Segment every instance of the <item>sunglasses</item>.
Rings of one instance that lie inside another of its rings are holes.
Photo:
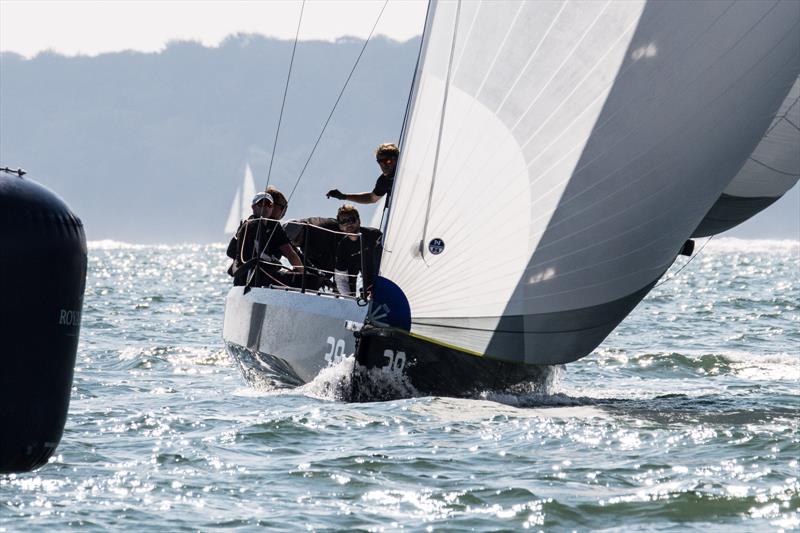
[[[359,217],[346,217],[344,218],[338,219],[338,224],[343,225],[353,224],[359,221]]]
[[[391,157],[387,157],[385,158],[378,158],[375,160],[379,163],[388,164],[392,162],[396,161],[396,158]]]

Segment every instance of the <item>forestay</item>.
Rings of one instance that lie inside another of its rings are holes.
[[[596,346],[672,263],[680,247],[756,147],[798,73],[800,2],[492,2],[433,2],[430,8],[419,69],[395,183],[381,274],[400,285],[409,299],[414,333],[489,356],[532,363],[565,362],[579,358]],[[435,255],[428,249],[431,240],[440,238],[445,248]],[[593,331],[590,341],[581,340],[581,331]]]

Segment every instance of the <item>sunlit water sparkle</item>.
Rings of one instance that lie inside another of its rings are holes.
[[[70,414],[60,447],[49,464],[33,473],[0,476],[0,530],[131,529],[197,530],[250,528],[369,530],[547,530],[774,531],[800,529],[800,504],[798,411],[800,402],[800,247],[796,242],[748,242],[716,239],[683,272],[673,274],[687,260],[679,258],[668,277],[593,354],[556,372],[548,394],[510,394],[488,391],[475,399],[424,398],[368,404],[338,402],[335,391],[353,363],[351,358],[297,391],[257,391],[245,385],[220,343],[224,297],[229,285],[223,246],[136,246],[110,242],[93,243]]]

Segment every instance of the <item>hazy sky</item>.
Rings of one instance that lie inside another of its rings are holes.
[[[195,0],[171,1],[142,0],[70,1],[0,0],[0,51],[13,51],[29,57],[48,48],[66,55],[84,54],[89,55],[123,50],[160,51],[169,40],[196,40],[208,46],[217,45],[226,36],[236,32],[257,33],[285,39],[294,38],[302,0],[200,1]],[[300,35],[301,39],[334,40],[345,35],[366,38],[383,5],[384,0],[306,0]],[[421,34],[427,5],[426,0],[390,0],[375,32],[399,40],[405,40]]]

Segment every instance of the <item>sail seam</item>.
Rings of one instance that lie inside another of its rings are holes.
[[[797,125],[787,117],[783,117],[783,120],[788,123],[793,127],[799,131],[800,131],[800,126]]]
[[[569,2],[565,1],[543,35],[536,47],[530,55],[526,63],[509,89],[501,102],[495,110],[496,115],[504,106],[510,96],[514,91],[533,60],[538,54],[541,47],[548,37],[550,33],[559,21],[562,13],[568,4]]]
[[[490,65],[487,69],[482,81],[478,89],[475,93],[475,99],[478,99],[486,84],[489,79],[491,74],[495,67],[499,58],[504,50],[507,42],[512,33],[524,6],[524,3],[521,3],[502,41],[498,47],[494,57]]]
[[[779,125],[782,120],[784,120],[788,122],[797,128],[797,126],[787,118],[789,114],[793,108],[800,100],[800,96],[798,96],[787,108],[783,114],[779,116],[772,126],[768,129],[764,136],[766,137],[768,135]]]
[[[701,37],[709,32],[728,12],[735,4],[731,4],[704,29],[689,46],[678,52],[672,55],[677,57],[694,47]],[[606,90],[610,90],[611,86],[598,93],[598,94],[592,101],[585,105],[583,110],[573,119],[568,126],[558,133],[558,138],[560,138],[570,130],[571,126],[587,112],[602,98],[606,95]],[[544,175],[551,170],[556,167],[574,150],[583,146],[579,143],[574,146],[560,159],[545,171],[540,176]],[[597,125],[597,130],[605,127],[607,123],[611,122],[617,114],[615,111],[605,122]],[[544,152],[543,148],[541,154],[535,158],[527,162],[528,172],[533,164]],[[618,77],[624,75],[632,68],[632,63],[619,72]],[[525,147],[532,140],[533,135],[524,142]],[[481,168],[486,166],[490,160],[486,160]],[[575,168],[574,173],[580,172],[581,168]],[[466,160],[462,165],[462,167],[467,164]],[[548,146],[553,145],[552,141]],[[537,182],[532,182],[531,187],[532,185]]]
[[[593,30],[595,26],[604,14],[611,2],[609,0],[603,7],[594,20],[587,28],[567,55],[559,66],[533,99],[524,112],[521,113],[519,118],[509,130],[513,132],[538,101],[541,96],[554,80],[581,45],[588,34]]]
[[[565,200],[565,204],[573,201],[580,196],[587,193],[589,190],[593,189],[598,186],[616,173],[627,167],[631,165],[632,161],[634,161],[642,157],[647,154],[655,148],[662,140],[666,138],[674,132],[669,132],[660,139],[649,149],[641,153],[632,160],[628,161],[621,167],[617,170],[604,176],[596,181],[595,183],[588,188],[577,194],[571,198]],[[587,162],[581,167],[575,169],[573,175],[580,172],[586,168],[597,159],[601,158],[605,153],[600,154],[592,160]],[[552,169],[557,167],[558,163],[562,160],[568,156],[565,155],[558,161],[549,167],[544,173],[540,174],[540,178]],[[740,37],[736,44],[738,44],[744,37],[746,35],[766,16],[766,14],[747,31],[744,35]],[[723,92],[712,100],[713,103],[720,98],[726,92]],[[723,56],[730,52],[732,48],[729,48],[723,55]],[[556,188],[558,186],[554,186],[551,190]],[[696,81],[699,77],[691,81]],[[533,181],[532,185],[537,182]],[[744,76],[743,74],[739,79]],[[622,141],[620,140],[618,143]]]
[[[748,159],[766,168],[779,174],[791,177],[796,177],[799,175],[796,173],[786,172],[773,167],[759,160],[758,160],[751,156]]]

